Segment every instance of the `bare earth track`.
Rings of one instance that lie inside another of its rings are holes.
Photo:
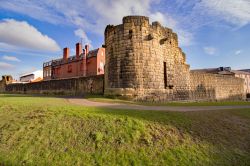
[[[177,111],[181,112],[196,111],[220,110],[237,109],[241,109],[250,108],[250,105],[230,106],[148,106],[129,104],[118,103],[114,103],[96,102],[85,99],[68,98],[67,101],[73,104],[85,106],[99,107],[104,108],[119,109],[123,109],[142,110],[147,110],[166,111]]]

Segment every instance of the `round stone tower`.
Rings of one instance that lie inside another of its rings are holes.
[[[144,16],[128,16],[123,18],[123,24],[115,26],[111,25],[107,25],[105,32],[106,59],[105,72],[105,95],[124,96],[139,100],[164,101],[169,100],[188,99],[189,81],[189,65],[186,64],[185,55],[178,46],[178,41],[177,36],[171,29],[163,27],[157,22],[149,23],[149,18]]]

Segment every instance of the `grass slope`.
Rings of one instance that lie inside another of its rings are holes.
[[[249,165],[250,161],[250,109],[241,110],[190,112],[168,112],[123,110],[116,110],[77,106],[71,105],[64,99],[44,97],[28,97],[8,95],[0,95],[0,165]]]

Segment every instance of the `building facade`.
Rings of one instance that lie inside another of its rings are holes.
[[[20,77],[20,82],[27,82],[25,83],[30,82],[35,82],[42,81],[43,79],[43,71],[39,70],[29,73],[27,73],[21,76]]]
[[[98,75],[104,74],[105,56],[105,48],[100,48],[93,50],[89,51],[89,45],[85,45],[85,49],[82,49],[82,45],[78,42],[76,45],[76,55],[72,56],[70,56],[70,52],[69,48],[64,48],[63,51],[63,58],[50,61],[43,64],[44,76],[44,80],[59,79],[71,78],[76,77],[84,77]]]

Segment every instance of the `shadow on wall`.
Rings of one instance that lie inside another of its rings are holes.
[[[196,90],[177,90],[179,91],[172,90],[160,91],[158,90],[152,91],[146,94],[142,97],[138,96],[135,100],[142,101],[156,102],[173,101],[222,101],[231,100],[229,101],[237,100],[235,101],[241,100],[245,100],[245,96],[239,91],[230,89],[223,90],[209,87],[210,88],[206,88],[203,84],[199,84],[195,89]]]

